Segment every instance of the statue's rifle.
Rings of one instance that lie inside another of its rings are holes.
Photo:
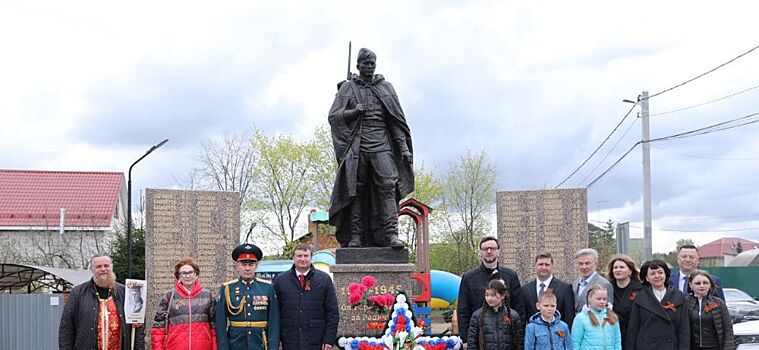
[[[350,69],[351,59],[351,41],[349,41],[348,56],[347,75],[346,80],[350,80],[352,78]]]

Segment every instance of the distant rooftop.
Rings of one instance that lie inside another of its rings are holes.
[[[28,227],[32,228],[49,227],[58,227],[60,219],[60,208],[65,208],[65,227],[110,227],[117,210],[121,189],[124,183],[124,174],[119,172],[85,172],[63,171],[11,170],[0,169],[0,227]]]
[[[753,246],[759,246],[759,243],[742,238],[730,237],[726,237],[705,244],[699,247],[699,256],[702,258],[712,258],[721,257],[727,254],[737,254],[734,248],[738,242],[740,242],[744,252],[753,248]]]

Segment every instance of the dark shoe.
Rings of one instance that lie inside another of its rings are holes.
[[[397,235],[391,235],[389,238],[389,246],[395,249],[405,248],[405,243],[399,239]]]
[[[352,235],[350,240],[348,244],[348,247],[362,247],[361,239],[360,235]]]

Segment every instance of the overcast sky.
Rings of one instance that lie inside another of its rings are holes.
[[[713,68],[759,44],[755,20],[759,2],[642,1],[625,3],[605,1],[475,1],[385,1],[358,5],[353,2],[248,2],[136,1],[127,3],[37,1],[0,4],[0,169],[123,171],[155,143],[169,137],[170,142],[141,162],[133,171],[134,188],[175,188],[192,167],[202,141],[219,139],[225,132],[256,126],[268,133],[286,133],[306,138],[325,120],[338,81],[345,78],[348,40],[353,42],[354,60],[359,47],[369,47],[378,54],[377,71],[395,86],[411,127],[417,161],[434,170],[443,170],[467,150],[485,151],[499,172],[498,190],[554,188],[598,146],[632,106],[621,100],[634,99],[644,90],[655,94]],[[759,123],[706,135],[652,144],[654,252],[672,250],[678,238],[693,238],[699,245],[724,236],[759,240]],[[641,151],[638,147],[589,190],[589,220],[631,221],[631,236],[642,236]],[[649,100],[652,115],[714,100],[759,85],[759,49],[706,76]],[[651,138],[671,135],[759,112],[759,88],[699,107],[651,117]],[[597,155],[562,187],[586,186],[642,137],[637,107]]]

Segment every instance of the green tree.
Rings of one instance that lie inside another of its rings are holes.
[[[677,254],[676,250],[674,250],[667,253],[653,253],[652,255],[652,259],[656,259],[661,260],[665,262],[669,265],[674,267],[678,266],[677,261]]]
[[[435,221],[442,217],[442,212],[436,209],[441,205],[443,196],[443,187],[433,173],[425,169],[423,163],[418,163],[414,165],[415,186],[415,190],[403,199],[413,198],[431,208],[429,219],[430,226],[433,226]],[[403,219],[399,220],[399,236],[407,245],[412,253],[416,251],[416,223],[408,217]]]
[[[315,192],[313,200],[318,207],[327,208],[330,203],[330,196],[332,191],[334,179],[337,167],[337,162],[332,142],[331,130],[327,124],[322,124],[315,129],[314,134],[314,140],[313,144],[315,148],[313,168]]]
[[[447,236],[446,241],[453,243],[457,246],[456,254],[457,270],[461,271],[476,266],[476,258],[479,241],[490,229],[490,217],[494,211],[496,196],[496,170],[489,162],[484,151],[477,153],[468,152],[455,163],[451,163],[444,177],[445,181],[443,185],[444,196],[442,205]]]
[[[693,240],[689,238],[684,238],[686,239],[680,239],[676,241],[676,247],[678,248],[687,245],[691,245],[696,246],[694,241]]]
[[[113,261],[113,271],[116,275],[117,279],[120,283],[124,283],[125,279],[128,278],[127,273],[128,268],[127,257],[127,243],[125,229],[117,231],[115,239],[111,241],[108,248],[108,252]],[[132,263],[132,279],[136,279],[145,280],[145,234],[143,228],[135,228],[132,232],[132,250],[133,254]]]
[[[461,250],[458,244],[454,242],[448,236],[447,241],[430,244],[430,265],[431,269],[446,271],[457,275],[461,275],[471,268],[479,264],[479,257],[476,251],[470,251],[462,255],[458,255]]]
[[[281,249],[291,243],[298,236],[307,232],[307,227],[301,220],[304,216],[306,207],[325,200],[317,198],[321,195],[317,185],[325,176],[316,164],[325,160],[322,151],[313,140],[299,141],[289,135],[268,136],[257,129],[253,141],[253,147],[258,155],[258,162],[254,172],[251,198],[249,205],[253,212],[254,221],[262,228],[263,236],[254,239],[257,243],[266,244],[270,247]]]
[[[600,271],[605,271],[608,264],[616,253],[616,242],[614,236],[613,222],[609,219],[603,228],[588,223],[589,239],[588,246],[596,250],[599,255],[598,267],[596,268]]]

